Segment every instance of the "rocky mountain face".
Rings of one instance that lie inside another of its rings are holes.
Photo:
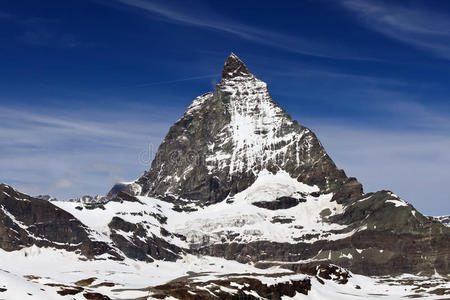
[[[71,251],[76,251],[84,255],[88,258],[93,258],[105,254],[114,260],[120,257],[106,242],[96,241],[91,237],[91,230],[72,215],[64,210],[57,207],[45,200],[31,197],[27,195],[23,194],[4,184],[0,184],[0,248],[11,251],[34,245],[41,247],[53,247],[57,249],[65,249]]]
[[[293,120],[270,96],[266,84],[254,76],[237,56],[231,54],[225,62],[221,81],[213,92],[202,95],[195,99],[182,116],[171,128],[160,146],[150,169],[134,182],[116,184],[106,197],[80,199],[76,201],[48,201],[27,196],[6,185],[0,185],[0,248],[11,251],[34,245],[62,249],[79,253],[90,259],[134,260],[148,262],[159,261],[177,261],[188,255],[205,255],[252,264],[261,268],[278,266],[302,273],[320,264],[324,266],[339,265],[357,273],[369,275],[392,275],[404,273],[430,275],[437,273],[444,275],[450,274],[450,228],[443,225],[446,221],[425,217],[411,205],[388,190],[364,194],[360,183],[336,166],[312,131]],[[189,292],[179,284],[159,287],[160,292],[172,296],[181,291],[185,297]],[[275,292],[251,280],[246,282],[267,293]],[[309,289],[304,281],[299,281],[297,288],[301,293]],[[230,287],[228,279],[216,284]],[[198,284],[199,291],[204,287]]]
[[[50,201],[31,197],[17,191],[5,184],[0,184],[0,248],[9,251],[19,250],[33,245],[58,249],[62,249],[78,253],[89,259],[103,259],[122,260],[126,257],[151,262],[155,259],[176,260],[182,249],[165,240],[174,236],[162,227],[167,218],[158,213],[158,207],[146,206],[149,211],[140,210],[141,202],[137,199],[125,193],[119,192],[116,196],[100,202],[96,201]],[[154,221],[152,225],[158,230],[156,236],[148,231],[149,225],[148,220]],[[91,225],[105,219],[101,229]],[[130,216],[134,217],[133,222],[128,221]],[[102,219],[102,212],[106,214]]]
[[[277,103],[273,101],[268,92],[267,84],[252,75],[242,61],[232,53],[225,62],[222,80],[212,93],[207,93],[195,99],[187,109],[183,117],[171,127],[165,139],[159,148],[150,170],[136,181],[142,188],[139,195],[163,197],[193,201],[203,205],[217,203],[244,190],[254,183],[260,172],[266,169],[274,173],[282,169],[300,182],[311,185],[317,185],[322,193],[333,192],[336,201],[344,201],[362,195],[362,186],[353,178],[348,178],[342,170],[338,169],[312,131],[291,119]]]

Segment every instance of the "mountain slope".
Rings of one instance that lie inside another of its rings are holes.
[[[448,299],[449,282],[442,278],[429,278],[409,275],[391,278],[372,278],[350,273],[338,267],[322,265],[304,269],[299,273],[276,268],[258,269],[253,266],[219,258],[186,255],[176,262],[160,261],[156,263],[140,262],[128,259],[123,261],[87,260],[80,256],[63,250],[32,247],[8,253],[0,249],[0,257],[2,261],[0,268],[0,298],[12,300],[35,299],[39,300],[60,299],[82,300],[97,299],[105,300],[112,299],[193,299],[197,300],[224,299],[256,299],[260,300],[277,299],[353,300],[370,300],[381,299],[396,300],[404,298],[435,299]]]
[[[84,255],[88,258],[93,258],[104,254],[113,259],[119,259],[120,257],[109,245],[103,242],[93,239],[89,228],[83,224],[72,215],[45,200],[30,197],[15,190],[9,186],[4,184],[0,184],[0,248],[10,251],[17,250],[29,246],[36,245],[40,247],[53,247],[59,249],[65,249],[71,251],[76,251]]]
[[[100,202],[49,201],[28,196],[17,191],[5,184],[0,184],[0,248],[9,251],[13,251],[32,246],[56,248],[78,253],[89,259],[102,259],[123,260],[127,257],[134,259],[151,262],[157,259],[161,259],[175,261],[183,250],[176,245],[181,243],[178,238],[164,228],[167,217],[161,214],[161,206],[150,201],[144,204],[137,199],[121,192],[114,197]]]

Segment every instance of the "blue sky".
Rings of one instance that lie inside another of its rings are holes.
[[[187,4],[183,1],[111,0],[49,1],[5,0],[0,3],[0,180],[31,194],[50,194],[64,199],[85,194],[103,194],[118,180],[133,180],[149,167],[151,157],[172,123],[181,116],[185,108],[196,96],[212,90],[219,80],[223,62],[231,51],[236,53],[256,76],[267,82],[273,98],[301,123],[315,131],[338,166],[362,182],[367,192],[382,189],[390,189],[425,213],[437,215],[450,213],[450,101],[450,1],[371,1],[367,0],[265,1],[197,1]]]

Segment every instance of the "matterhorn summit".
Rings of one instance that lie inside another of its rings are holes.
[[[247,68],[245,64],[233,53],[232,52],[225,62],[224,67],[222,71],[222,78],[225,79],[231,79],[237,77],[253,77],[253,76]]]
[[[362,192],[361,185],[354,179],[348,178],[343,171],[337,168],[313,133],[307,128],[297,123],[271,98],[266,83],[256,78],[233,52],[226,60],[222,73],[223,78],[214,91],[197,97],[185,112],[183,117],[173,125],[159,149],[149,171],[137,181],[142,187],[141,195],[165,197],[188,200],[203,204],[217,203],[244,190],[254,183],[261,171],[266,170],[272,173],[283,171],[299,182],[319,187],[320,191],[324,193],[334,192],[338,199],[341,194],[346,197],[359,197]]]

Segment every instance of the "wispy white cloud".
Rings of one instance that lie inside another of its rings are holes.
[[[159,81],[143,83],[125,87],[123,88],[136,88],[153,86],[160,85],[176,83],[188,81],[192,81],[201,79],[210,78],[215,78],[221,75],[218,73],[216,74],[204,75],[187,77],[170,80],[164,81]]]
[[[400,100],[385,103],[384,105],[379,107],[380,111],[388,112],[397,117],[404,122],[407,122],[409,127],[411,128],[428,131],[437,132],[450,132],[450,118],[447,113],[442,113],[436,110],[431,109],[423,104],[412,101],[404,101]]]
[[[127,143],[123,143],[123,139],[138,139],[142,138],[143,129],[138,131],[132,130],[128,130],[128,122],[117,120],[113,123],[106,123],[102,120],[96,121],[91,119],[87,120],[81,117],[77,118],[72,116],[68,117],[63,115],[57,116],[35,113],[23,110],[13,109],[5,107],[0,107],[0,117],[2,126],[0,128],[1,135],[7,138],[0,141],[3,145],[12,144],[16,144],[25,145],[29,144],[43,146],[47,145],[51,143],[55,144],[62,140],[73,139],[95,140],[98,143],[103,143],[104,145],[120,147],[127,147]],[[146,137],[151,137],[151,131]]]
[[[54,188],[57,189],[65,189],[73,187],[74,184],[70,179],[66,178],[59,178],[54,184]]]
[[[0,107],[0,182],[6,182],[29,194],[50,194],[62,199],[88,194],[106,193],[117,180],[133,180],[150,166],[141,163],[139,153],[152,146],[156,149],[170,124],[170,120],[164,121],[157,117],[158,110],[141,118],[135,118],[139,113],[134,110],[111,112],[98,112],[94,115],[86,115],[80,110],[70,113],[54,110],[43,113],[8,107]]]
[[[304,79],[327,80],[331,80],[337,82],[345,81],[346,82],[353,82],[361,85],[364,84],[368,84],[382,86],[406,86],[407,82],[399,79],[361,74],[354,74],[341,71],[334,69],[328,69],[309,66],[310,67],[297,67],[292,64],[286,68],[283,64],[283,71],[270,70],[270,75],[275,76],[281,76],[291,80]],[[294,68],[294,70],[286,71],[284,70]]]
[[[102,173],[112,182],[117,182],[124,179],[123,177],[124,173],[124,168],[116,164],[110,164],[97,162],[92,165],[93,169],[98,171]]]
[[[446,59],[450,59],[450,16],[436,11],[431,11],[425,7],[411,6],[411,3],[401,2],[388,3],[383,1],[355,0],[341,0],[340,2],[344,8],[356,14],[359,19],[369,28],[391,38],[431,52]]]
[[[118,3],[131,7],[137,8],[150,13],[163,17],[166,21],[186,25],[194,26],[226,33],[236,36],[245,40],[295,53],[312,56],[338,59],[361,60],[376,60],[375,58],[365,57],[361,57],[352,53],[351,49],[344,48],[340,45],[327,43],[323,41],[319,42],[304,38],[298,35],[289,35],[267,29],[247,25],[224,17],[206,8],[202,8],[200,13],[194,14],[192,8],[188,11],[183,9],[178,6],[172,5],[168,2],[158,2],[143,0],[114,0]]]

